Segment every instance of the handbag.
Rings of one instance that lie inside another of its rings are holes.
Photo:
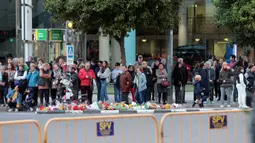
[[[170,83],[167,78],[163,78],[160,84],[162,87],[169,87],[170,85]]]

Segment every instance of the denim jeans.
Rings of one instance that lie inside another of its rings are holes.
[[[100,99],[101,85],[101,81],[97,79],[96,81],[97,87],[97,93],[98,91],[97,96],[97,101],[101,100]]]
[[[139,103],[141,104],[146,102],[146,96],[147,90],[146,89],[142,91],[140,91],[138,92],[139,96]]]
[[[120,103],[121,101],[121,94],[120,89],[114,82],[114,96],[115,102]]]
[[[101,80],[101,85],[100,98],[101,101],[105,101],[109,100],[107,93],[107,89],[108,83],[107,84],[106,80]]]
[[[223,106],[224,102],[224,97],[226,91],[227,97],[227,104],[230,104],[230,100],[231,92],[232,87],[220,87],[222,97],[221,95],[221,103]]]
[[[40,104],[44,105],[43,104],[43,97],[45,97],[46,106],[47,105],[49,105],[49,89],[41,89],[39,90],[40,92]]]

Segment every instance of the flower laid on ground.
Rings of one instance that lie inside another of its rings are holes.
[[[177,109],[183,107],[179,104],[175,104],[175,103],[171,105],[169,104],[161,105],[153,103],[148,102],[144,104],[140,105],[140,104],[133,102],[132,103],[128,105],[123,102],[119,103],[113,103],[99,102],[95,102],[90,105],[82,104],[73,103],[69,104],[67,104],[59,103],[55,106],[44,107],[44,106],[39,107],[38,111],[76,111],[95,110],[139,110],[162,109]]]

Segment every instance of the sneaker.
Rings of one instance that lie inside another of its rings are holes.
[[[15,111],[16,112],[20,111],[16,108]]]
[[[224,105],[219,106],[222,108],[224,108]]]
[[[8,112],[13,112],[13,109],[9,109]]]
[[[228,104],[227,107],[230,108],[231,106],[232,105]]]

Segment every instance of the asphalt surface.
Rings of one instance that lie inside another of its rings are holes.
[[[156,137],[155,128],[153,120],[147,118],[127,119],[108,119],[107,118],[100,120],[93,120],[85,122],[84,120],[75,122],[55,122],[49,125],[48,134],[49,143],[101,143],[152,143],[156,143]],[[164,125],[164,138],[165,143],[195,143],[199,142],[204,143],[209,142],[226,143],[230,143],[234,142],[239,143],[250,143],[249,131],[250,123],[249,113],[231,113],[225,114],[211,114],[210,116],[215,115],[227,115],[227,126],[223,129],[209,129],[209,116],[207,115],[186,115],[178,116],[166,119]],[[2,134],[0,134],[0,143],[7,143],[11,142],[16,143],[21,143],[20,140],[24,143],[36,143],[38,140],[37,131],[35,126],[23,125],[13,125],[10,132],[10,126],[6,126],[2,127]],[[87,114],[44,115],[40,115],[32,113],[0,113],[0,121],[23,120],[31,119],[39,122],[43,131],[46,123],[49,119],[57,117],[63,118],[64,117],[78,117],[101,116],[103,115]],[[97,136],[97,123],[101,121],[107,121],[114,122],[114,128],[112,128],[113,136],[101,137]],[[159,124],[161,119],[164,114],[154,114]],[[23,132],[19,132],[21,128]],[[120,116],[124,115],[117,115]]]

